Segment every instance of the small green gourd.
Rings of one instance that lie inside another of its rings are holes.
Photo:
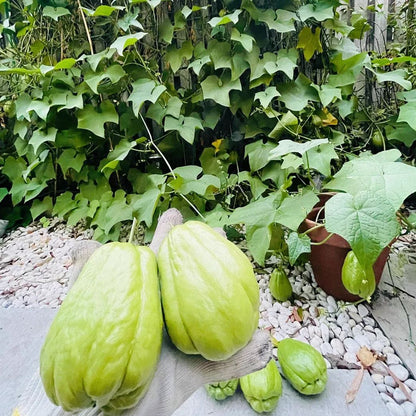
[[[272,295],[277,301],[283,302],[289,299],[292,295],[292,287],[287,275],[282,268],[275,268],[271,274],[269,282],[269,288]]]
[[[245,398],[252,408],[258,413],[271,412],[276,408],[278,401],[282,393],[282,382],[280,374],[275,361],[272,359],[263,369],[240,378],[240,386]]]
[[[308,344],[294,339],[288,338],[282,340],[277,343],[277,348],[278,360],[284,375],[291,385],[302,394],[309,395],[319,394],[325,389],[327,381],[327,369],[326,364],[321,354],[315,348]]]
[[[204,386],[209,396],[219,401],[224,400],[228,397],[233,396],[238,386],[239,379],[231,379],[231,380],[215,383],[211,383]]]
[[[346,289],[351,293],[359,296],[364,299],[368,299],[374,293],[376,286],[376,282],[374,272],[372,267],[364,269],[359,262],[354,252],[351,249],[348,253],[344,261],[342,269],[342,281]]]

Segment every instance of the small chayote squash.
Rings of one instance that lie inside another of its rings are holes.
[[[269,286],[270,292],[275,299],[281,302],[288,300],[292,295],[292,287],[287,275],[284,270],[280,268],[277,268],[272,271],[269,282]]]
[[[288,338],[278,342],[277,350],[279,363],[286,378],[295,389],[301,393],[307,395],[312,395],[321,393],[325,388],[327,381],[327,368],[324,360],[321,354],[315,348],[308,344],[294,339]]]
[[[279,399],[282,393],[282,380],[278,369],[274,360],[271,360],[263,369],[240,378],[240,386],[245,398],[254,410],[259,413],[273,411],[276,407]]]
[[[222,360],[228,358],[248,343],[257,327],[259,315],[259,289],[250,261],[239,248],[204,223],[193,221],[173,227],[162,243],[158,255],[158,263],[160,276],[162,301],[166,327],[171,339],[178,349],[188,354],[200,354],[210,360]]]
[[[49,330],[41,352],[40,363],[40,374],[46,393],[52,402],[67,411],[75,411],[95,405],[107,414],[116,414],[123,409],[133,407],[139,400],[153,377],[159,357],[162,339],[162,318],[156,257],[149,248],[136,246],[132,244],[114,242],[102,246],[93,253],[84,266],[76,282],[68,293]]]
[[[376,286],[376,282],[374,272],[372,267],[364,269],[359,262],[354,252],[351,249],[348,253],[344,261],[342,269],[342,280],[343,284],[348,291],[365,299],[369,298],[374,293]]]
[[[239,380],[237,379],[231,379],[231,380],[215,383],[205,385],[205,389],[207,390],[209,396],[219,401],[224,400],[228,397],[233,396],[238,386]]]

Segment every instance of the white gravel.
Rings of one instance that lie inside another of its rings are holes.
[[[278,261],[273,255],[262,269],[255,264],[256,273],[260,289],[261,302],[259,327],[267,329],[278,340],[288,337],[292,337],[311,344],[324,355],[328,367],[357,368],[358,360],[356,354],[361,346],[366,346],[385,358],[385,364],[406,386],[412,398],[412,403],[408,400],[393,378],[387,372],[383,364],[377,363],[371,371],[371,377],[392,415],[416,416],[416,381],[409,377],[409,371],[390,345],[390,341],[380,329],[365,304],[349,305],[343,302],[338,302],[317,286],[309,263],[302,267],[297,266],[291,271],[287,270],[294,293],[294,301],[278,302],[273,299],[268,288],[269,275]],[[58,307],[62,302],[67,292],[68,279],[72,266],[69,253],[77,240],[91,239],[92,231],[68,226],[54,219],[48,228],[44,228],[38,223],[25,228],[20,228],[0,238],[0,307]],[[408,242],[398,241],[398,249],[403,250]]]

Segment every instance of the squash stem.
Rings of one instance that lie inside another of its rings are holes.
[[[317,246],[321,245],[325,243],[332,237],[334,233],[330,233],[325,239],[319,242],[311,242],[311,245]]]
[[[133,217],[133,221],[130,232],[128,243],[133,243],[133,240],[134,236],[137,226],[137,224],[138,222],[136,217]]]

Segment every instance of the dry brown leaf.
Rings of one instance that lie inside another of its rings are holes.
[[[386,364],[386,368],[391,377],[393,378],[398,385],[400,389],[405,395],[407,399],[411,402],[412,402],[412,398],[404,383],[393,373],[387,365]]]
[[[355,399],[361,385],[363,379],[364,373],[364,368],[365,367],[361,366],[353,380],[349,389],[346,394],[345,398],[347,404],[352,402]]]
[[[303,309],[299,307],[300,308],[295,308],[297,307],[293,308],[293,312],[292,315],[295,321],[302,322],[303,318]]]
[[[370,351],[367,347],[363,346],[359,350],[356,355],[359,360],[364,367],[365,368],[367,368],[374,364],[377,360],[377,355],[376,355]]]

